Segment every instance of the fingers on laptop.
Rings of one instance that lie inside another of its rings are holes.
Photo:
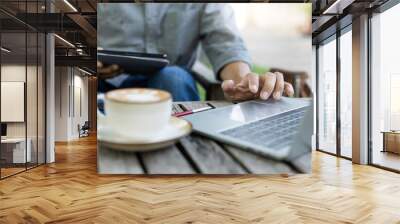
[[[243,87],[244,90],[248,89],[249,90],[254,94],[256,94],[258,93],[259,85],[259,75],[255,73],[248,73],[241,81],[238,85],[239,88]]]
[[[233,80],[226,80],[224,81],[223,81],[221,86],[223,91],[226,98],[231,99],[235,92],[235,84]]]
[[[283,74],[279,72],[275,72],[276,77],[276,81],[274,90],[273,97],[274,99],[279,100],[281,97],[283,93],[284,89],[284,79]]]
[[[286,82],[284,84],[284,91],[287,96],[292,96],[294,95],[294,91],[293,87],[290,83]]]
[[[248,84],[245,88],[243,85],[235,85],[234,81],[232,80],[224,80],[222,84],[222,88],[226,98],[229,100],[236,101],[241,101],[251,99],[255,98],[254,97],[254,93],[252,93],[248,88]]]
[[[269,72],[265,73],[267,74],[262,75],[260,79],[261,79],[260,83],[263,83],[263,86],[260,92],[260,99],[266,100],[270,98],[271,97],[277,100],[278,100],[284,95],[289,96],[293,96],[294,94],[294,90],[291,84],[287,82],[284,81],[284,75],[280,72],[275,72],[273,73]]]
[[[222,84],[222,88],[224,92],[226,98],[233,101],[240,101],[258,98],[266,100],[272,97],[274,99],[279,100],[284,94],[288,96],[292,96],[294,92],[292,85],[284,81],[284,77],[282,73],[278,72],[268,72],[260,76],[254,73],[249,73],[237,84],[232,80],[225,80]]]
[[[233,80],[226,80],[222,82],[222,88],[224,92],[230,94],[228,93],[233,93],[235,85]]]
[[[261,79],[263,83],[263,86],[260,93],[260,97],[262,100],[266,100],[270,97],[273,92],[274,91],[277,78],[275,73],[267,72],[266,74],[262,75]]]

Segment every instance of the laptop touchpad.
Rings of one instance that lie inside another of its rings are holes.
[[[205,130],[212,131],[219,131],[241,125],[258,120],[281,113],[286,111],[291,107],[281,102],[279,103],[271,102],[266,104],[255,101],[250,101],[230,106],[204,112],[187,116],[185,119],[192,122],[194,129],[205,131]]]

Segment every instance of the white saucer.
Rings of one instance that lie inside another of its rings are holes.
[[[180,138],[190,134],[192,127],[191,123],[185,120],[174,117],[171,117],[168,125],[158,135],[151,138],[141,139],[134,136],[122,136],[116,133],[107,126],[103,126],[99,124],[97,136],[99,142],[103,145],[112,149],[135,152],[142,151],[148,151],[168,146],[173,144]]]

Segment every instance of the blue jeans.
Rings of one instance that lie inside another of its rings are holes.
[[[98,91],[103,93],[114,89],[123,88],[140,87],[144,87],[160,89],[167,91],[171,94],[174,101],[199,101],[199,95],[196,87],[196,83],[189,71],[181,67],[175,66],[167,66],[158,72],[152,75],[131,75],[119,86],[114,86],[104,80],[100,80],[98,85]]]

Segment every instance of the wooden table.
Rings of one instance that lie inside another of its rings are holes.
[[[400,154],[400,131],[384,131],[380,133],[384,134],[383,135],[383,148],[382,152],[389,152],[393,153]]]
[[[27,162],[31,162],[32,158],[32,139],[30,138],[20,138],[8,137],[4,139],[1,139],[2,155],[1,153],[0,163],[0,167],[25,167],[25,163]]]
[[[256,174],[279,174],[286,173],[291,174],[299,172],[295,168],[287,163],[264,157],[245,150],[214,141],[208,138],[193,133],[189,136],[181,139],[175,145],[150,152],[142,152],[136,153],[119,151],[108,148],[104,146],[99,142],[97,156],[97,168],[99,174],[201,174],[245,174],[249,173]],[[174,103],[173,111],[177,112],[192,108],[201,107],[207,104],[217,107],[225,106],[231,103],[223,101],[210,101],[208,102],[190,102]],[[297,166],[303,167],[302,170],[310,170],[311,157],[311,153],[307,153],[294,161]]]

